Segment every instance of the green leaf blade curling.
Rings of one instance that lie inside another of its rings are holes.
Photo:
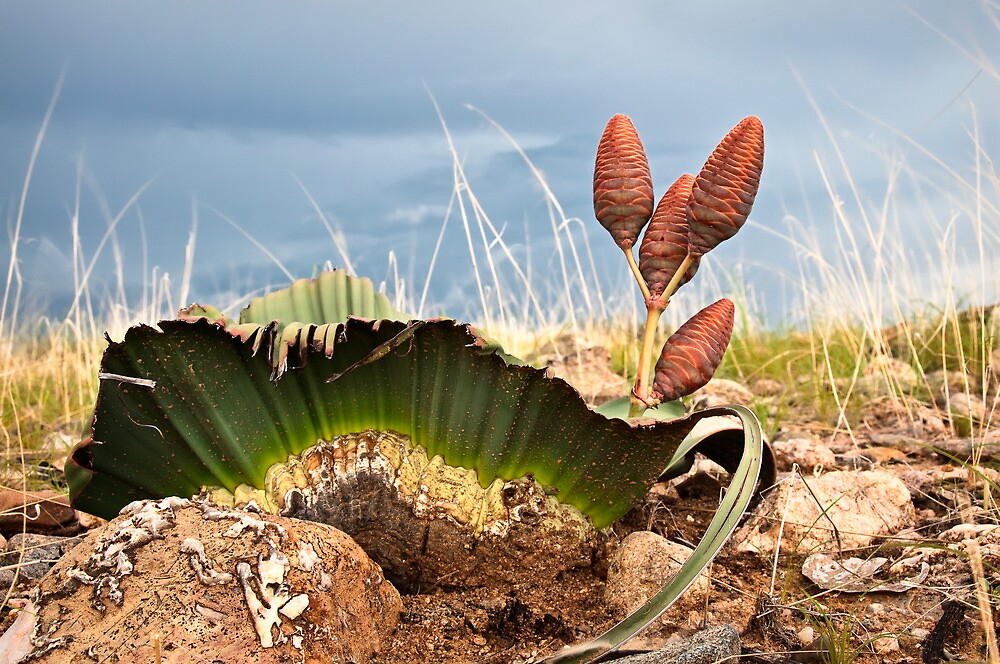
[[[82,509],[110,517],[131,500],[172,494],[189,495],[205,484],[231,487],[244,482],[260,487],[267,467],[321,440],[370,428],[399,430],[449,464],[476,469],[484,486],[497,477],[512,479],[528,473],[557,490],[560,501],[576,506],[600,528],[627,511],[655,479],[693,423],[685,419],[633,427],[590,410],[572,387],[540,370],[508,364],[495,353],[481,353],[481,340],[469,327],[447,320],[406,323],[350,319],[318,344],[305,328],[289,338],[288,369],[274,382],[267,352],[282,333],[271,325],[246,339],[204,319],[192,321],[163,321],[160,331],[147,327],[132,329],[123,342],[108,347],[103,371],[157,382],[154,388],[102,381],[91,439],[77,448],[70,458],[72,499]],[[365,359],[388,344],[389,351],[372,362]],[[396,336],[407,338],[392,347]]]

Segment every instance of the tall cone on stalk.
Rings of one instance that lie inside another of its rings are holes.
[[[693,392],[708,383],[720,364],[730,339],[733,327],[735,307],[731,300],[723,298],[698,312],[669,337],[656,364],[651,396],[662,402],[676,400]]]
[[[764,132],[762,122],[755,116],[749,116],[736,125],[714,150],[694,182],[688,205],[691,253],[695,256],[703,255],[725,240],[733,236],[745,223],[755,199],[763,166],[764,144]]]
[[[619,247],[628,252],[637,242],[641,231],[652,215],[654,204],[653,189],[649,167],[643,147],[633,124],[627,116],[619,114],[611,118],[606,127],[598,147],[594,176],[594,206],[596,219],[608,230]]]
[[[684,174],[673,183],[660,200],[644,233],[639,250],[639,269],[653,298],[660,296],[688,254],[689,248],[689,228],[687,206],[695,179],[692,174]],[[678,287],[691,279],[697,271],[699,260],[693,259],[679,282]]]

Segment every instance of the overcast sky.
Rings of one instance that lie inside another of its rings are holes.
[[[787,282],[798,279],[792,250],[765,229],[786,233],[798,219],[821,238],[831,232],[833,215],[817,159],[844,194],[849,193],[818,107],[866,201],[878,210],[894,163],[919,172],[937,167],[901,135],[919,143],[965,177],[974,166],[974,131],[986,154],[1000,155],[1000,83],[983,63],[1000,63],[997,7],[970,0],[707,2],[255,2],[72,1],[0,3],[0,213],[11,228],[35,137],[61,76],[63,83],[27,196],[18,258],[32,294],[62,303],[73,290],[71,220],[79,181],[81,245],[88,261],[114,215],[146,185],[116,229],[130,289],[156,266],[179,282],[188,234],[198,218],[192,298],[227,305],[234,293],[288,280],[271,259],[224,219],[232,219],[298,278],[327,261],[344,264],[303,187],[343,233],[355,271],[380,281],[390,273],[390,251],[411,294],[419,295],[453,190],[453,162],[431,97],[437,100],[475,194],[540,293],[562,288],[544,192],[506,138],[467,105],[481,109],[509,132],[541,170],[565,214],[584,220],[605,291],[624,274],[616,249],[593,218],[590,190],[595,149],[607,118],[618,112],[632,116],[648,152],[658,196],[683,171],[696,171],[725,132],[749,113],[763,118],[767,144],[764,179],[750,225],[708,259],[722,266],[744,265],[774,309],[794,307]],[[478,300],[466,238],[453,212],[424,312],[477,317]],[[946,219],[956,202],[931,186],[918,204]],[[95,277],[113,281],[112,246],[107,246]],[[926,241],[927,227],[908,221],[906,242]],[[0,255],[5,275],[11,249]]]

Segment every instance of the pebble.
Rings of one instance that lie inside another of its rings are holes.
[[[82,536],[68,538],[31,533],[14,535],[6,544],[6,552],[0,555],[0,579],[0,587],[8,587],[17,581],[36,581],[42,578],[57,561],[63,555],[82,541]]]
[[[738,631],[732,624],[722,624],[699,631],[686,640],[669,644],[655,651],[625,657],[615,660],[618,664],[711,664],[722,661],[733,661],[741,655],[742,647]]]
[[[772,445],[774,451],[777,468],[782,471],[790,471],[793,465],[810,470],[815,474],[817,470],[824,468],[829,469],[835,465],[836,457],[829,447],[812,437],[796,437],[775,441]]]
[[[714,378],[711,381],[692,395],[693,408],[696,410],[732,404],[749,404],[753,402],[755,396],[748,389],[739,383],[728,379]]]
[[[628,534],[611,556],[609,563],[605,595],[607,603],[620,618],[638,608],[660,589],[672,577],[691,554],[692,550],[650,531],[639,531]],[[687,598],[703,598],[710,585],[706,575],[700,575],[681,601]]]
[[[10,489],[0,489],[0,533],[10,536],[23,531],[41,533],[57,533],[66,534],[70,531],[80,532],[76,511],[69,505],[67,496],[50,490],[34,492],[26,492]]]
[[[753,551],[765,556],[772,555],[779,546],[784,553],[792,549],[805,551],[818,547],[828,546],[848,548],[869,546],[878,537],[893,535],[912,524],[915,513],[910,494],[905,484],[894,476],[881,471],[848,472],[836,471],[806,480],[800,477],[782,483],[755,509],[751,518],[734,535],[733,542],[739,551]],[[832,525],[839,531],[839,544]]]

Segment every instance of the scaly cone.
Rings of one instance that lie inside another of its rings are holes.
[[[651,396],[661,402],[672,401],[691,393],[708,383],[720,364],[731,337],[734,321],[735,306],[731,300],[723,298],[700,311],[679,328],[666,342],[656,366]]]
[[[660,200],[644,233],[639,250],[639,269],[652,297],[659,299],[689,253],[687,205],[695,178],[690,174],[684,174],[673,183]],[[692,260],[684,274],[678,278],[675,290],[692,278],[697,270],[699,261]]]
[[[764,146],[764,132],[762,123],[756,116],[749,116],[733,128],[712,153],[694,182],[688,206],[690,232],[689,239],[692,256],[701,256],[736,233],[746,221],[756,196],[763,166]]]
[[[646,156],[638,135],[630,119],[625,115],[617,114],[609,121],[602,136],[597,153],[594,176],[594,206],[596,219],[608,230],[619,247],[628,253],[638,240],[641,231],[652,215],[654,204],[652,181]]]

